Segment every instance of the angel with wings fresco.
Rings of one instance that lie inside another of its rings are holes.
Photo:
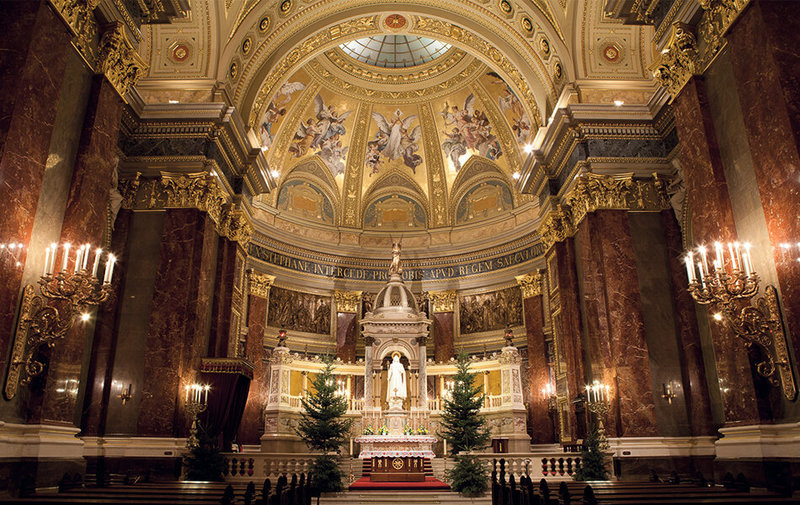
[[[493,160],[499,158],[502,154],[499,142],[491,131],[491,127],[485,113],[475,109],[475,96],[471,93],[466,99],[463,109],[445,102],[445,108],[438,114],[444,119],[445,127],[451,131],[444,131],[445,139],[442,144],[445,154],[450,160],[456,172],[460,171],[461,165],[460,157],[467,154],[467,150],[477,151],[478,154]]]
[[[417,153],[419,146],[419,140],[421,136],[421,129],[419,125],[411,129],[412,123],[417,119],[417,115],[413,115],[403,118],[403,112],[398,108],[387,118],[378,112],[373,112],[372,117],[378,127],[378,131],[374,139],[368,142],[366,160],[366,164],[371,170],[370,175],[377,173],[384,160],[392,161],[402,158],[404,165],[410,168],[414,174],[417,168],[423,161],[422,157]]]
[[[500,75],[494,72],[488,72],[487,75],[493,78],[495,84],[503,85],[504,89],[503,96],[498,97],[498,103],[502,112],[511,111],[511,117],[512,129],[519,144],[525,143],[528,139],[531,133],[531,122],[519,99],[513,91],[503,79]]]
[[[288,149],[292,156],[298,158],[311,152],[319,155],[322,160],[335,176],[344,172],[344,162],[348,147],[342,145],[342,138],[346,133],[346,129],[343,123],[351,115],[352,111],[346,111],[340,114],[335,106],[326,104],[318,93],[314,101],[314,117],[308,119],[300,124]]]

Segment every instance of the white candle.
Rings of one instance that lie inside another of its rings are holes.
[[[700,246],[698,249],[701,255],[702,266],[704,275],[705,273],[707,276],[709,272],[706,252],[706,248],[704,246]]]
[[[694,274],[694,270],[691,257],[687,255],[684,259],[687,271],[687,275],[688,277],[689,283],[693,283],[695,281]]]
[[[66,271],[67,269],[68,260],[70,245],[69,243],[65,243],[64,246],[63,258],[62,267],[62,271]]]
[[[728,245],[729,253],[731,257],[732,269],[735,270],[739,270],[739,266],[737,265],[736,256],[734,253],[734,248],[733,244],[729,242]]]
[[[610,401],[610,387],[607,385],[605,385],[605,391],[606,401]]]
[[[724,251],[723,247],[721,243],[717,241],[714,245],[715,245],[716,257],[716,261],[719,265],[719,267],[714,267],[720,269],[724,268]]]
[[[98,248],[97,250],[96,248],[96,253],[93,265],[92,272],[92,277],[96,277],[99,265],[100,258],[102,253],[102,249]]]
[[[48,268],[50,261],[50,247],[46,248],[46,255],[43,275],[47,276],[48,272]]]
[[[189,399],[189,394],[190,386],[188,385],[186,385],[185,388],[186,393],[185,402],[188,403]]]
[[[76,273],[77,274],[80,268],[82,262],[82,258],[85,247],[82,244],[76,251],[76,256],[74,266],[74,273]]]
[[[704,287],[704,283],[705,283],[704,279],[704,275],[702,265],[699,261],[697,264],[699,268],[699,273],[700,273],[699,277],[700,279],[700,283],[701,287]]]
[[[745,243],[744,246],[745,252],[744,250],[743,256],[746,276],[749,277],[753,269],[752,268],[750,249],[751,245],[749,243]]]
[[[110,283],[113,275],[113,271],[116,260],[116,258],[113,254],[109,254],[108,259],[106,265],[106,270],[104,279],[103,283]]]
[[[84,250],[83,259],[81,267],[84,270],[86,270],[89,253],[91,247],[92,246],[88,243],[84,245]]]

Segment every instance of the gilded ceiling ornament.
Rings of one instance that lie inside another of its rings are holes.
[[[498,4],[500,10],[505,16],[509,16],[513,15],[514,10],[511,4],[508,0],[501,0]]]
[[[258,29],[262,34],[266,32],[269,28],[271,24],[271,21],[269,16],[265,16],[259,21],[258,25]]]
[[[270,287],[273,285],[276,278],[275,276],[255,271],[251,269],[248,273],[249,287],[249,291],[251,295],[258,296],[269,300]]]
[[[401,29],[407,25],[407,21],[405,17],[399,14],[391,14],[385,18],[384,23],[385,26],[390,29],[395,30]]]
[[[370,117],[371,107],[365,104],[360,104],[355,122],[345,174],[344,181],[345,194],[343,203],[342,224],[356,229],[359,225],[359,211],[361,195],[361,185],[366,149],[366,141]]]
[[[523,16],[521,19],[521,25],[524,31],[528,33],[533,33],[534,29],[534,26],[532,20],[527,16]]]
[[[253,39],[250,37],[246,37],[242,43],[241,48],[243,55],[247,55],[250,51],[252,49]]]
[[[503,72],[513,84],[523,101],[530,110],[529,117],[533,118],[536,126],[540,126],[540,112],[533,93],[525,78],[515,65],[509,60],[495,47],[488,42],[457,26],[437,19],[421,17],[417,17],[413,31],[416,33],[432,35],[434,37],[443,37],[445,41],[450,40],[467,45],[487,58]]]
[[[429,197],[429,206],[434,227],[447,226],[450,220],[450,215],[448,211],[448,197],[446,177],[443,158],[443,153],[439,145],[439,135],[424,135],[423,139],[427,162]],[[424,131],[431,132],[437,131],[430,104],[425,104],[420,107],[421,112],[420,119]]]
[[[543,286],[544,276],[541,270],[536,270],[534,272],[515,277],[521,289],[523,299],[535,296],[543,295]]]
[[[292,0],[284,0],[279,4],[279,9],[280,13],[284,16],[288,15],[291,10],[293,6],[293,4]]]
[[[431,306],[433,313],[454,312],[455,310],[457,296],[455,290],[448,290],[446,291],[431,291],[428,293]]]
[[[97,62],[97,70],[104,74],[108,80],[123,99],[127,93],[146,72],[147,66],[139,56],[125,34],[125,28],[123,24],[118,22],[111,25],[103,34],[100,40]]]
[[[238,64],[237,62],[233,62],[230,66],[229,70],[229,74],[231,78],[231,79],[235,79],[238,75]]]
[[[333,298],[336,304],[336,312],[353,313],[357,314],[362,295],[362,291],[347,291],[335,290]]]
[[[541,38],[539,43],[541,51],[545,56],[549,56],[549,55],[551,51],[549,42],[545,38]]]

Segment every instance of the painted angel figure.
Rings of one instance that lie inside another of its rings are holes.
[[[343,122],[353,111],[347,111],[340,115],[333,105],[326,105],[321,97],[318,93],[315,98],[315,116],[317,120],[316,124],[319,131],[310,145],[311,148],[320,148],[325,141],[337,134],[343,136],[346,132]]]
[[[386,145],[382,150],[382,155],[391,160],[398,159],[404,155],[403,138],[409,130],[412,123],[417,119],[417,115],[411,115],[402,119],[403,112],[397,109],[388,119],[378,112],[373,112],[372,116],[382,133],[386,135],[387,139]],[[412,131],[410,137],[419,136],[419,126]]]
[[[294,157],[298,158],[304,156],[308,151],[311,144],[320,131],[319,127],[314,122],[310,117],[306,122],[299,125],[292,142],[288,150]]]
[[[442,147],[446,155],[450,160],[456,172],[460,171],[461,167],[460,157],[467,154],[467,150],[466,143],[458,128],[454,127],[450,132],[443,132],[446,137],[442,144]]]
[[[334,176],[341,174],[345,172],[345,165],[344,161],[349,148],[349,146],[343,146],[337,134],[336,135],[324,143],[322,148],[318,153],[320,157],[331,170]]]

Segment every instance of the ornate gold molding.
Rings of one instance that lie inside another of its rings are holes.
[[[543,285],[544,277],[541,271],[537,269],[537,271],[519,276],[514,276],[521,289],[523,299],[535,296],[543,295]]]
[[[708,67],[725,44],[724,36],[733,23],[749,4],[751,0],[698,0],[704,12],[696,27],[698,37],[696,37],[691,26],[677,21],[672,24],[672,33],[668,43],[662,51],[660,59],[650,67],[654,77],[661,86],[667,89],[674,99],[693,75],[703,73]]]
[[[347,291],[335,290],[333,296],[336,306],[336,312],[342,312],[357,313],[362,295],[362,291]]]
[[[430,189],[429,204],[433,228],[449,225],[450,214],[447,210],[448,206],[448,192],[443,158],[438,135],[427,135],[423,137],[425,152],[429,153],[427,162],[428,184]],[[420,121],[425,131],[436,131],[435,120],[430,104],[423,104],[420,108]]]
[[[272,275],[266,274],[252,270],[248,271],[249,293],[254,296],[258,296],[268,300],[271,286],[273,285],[276,277]]]
[[[669,196],[666,190],[667,181],[656,173],[649,179],[635,179],[632,174],[611,176],[583,173],[575,185],[545,217],[538,230],[547,248],[574,234],[578,225],[587,214],[599,210],[619,210],[658,211],[671,208]]]
[[[103,34],[100,40],[96,67],[99,72],[103,73],[118,93],[123,99],[128,92],[145,73],[148,67],[140,57],[126,36],[124,26],[120,21],[111,25]]]
[[[429,298],[432,310],[433,313],[454,312],[456,303],[456,290],[448,290],[437,292],[433,291],[429,292]]]
[[[341,221],[343,226],[355,228],[360,227],[360,209],[364,159],[366,151],[366,139],[369,126],[371,107],[367,104],[363,103],[358,106],[352,139],[347,162],[344,180],[344,190]]]
[[[248,215],[240,209],[234,208],[230,208],[225,211],[221,222],[219,228],[220,235],[227,237],[230,241],[238,242],[241,246],[246,248],[249,243],[254,232],[254,228]]]

